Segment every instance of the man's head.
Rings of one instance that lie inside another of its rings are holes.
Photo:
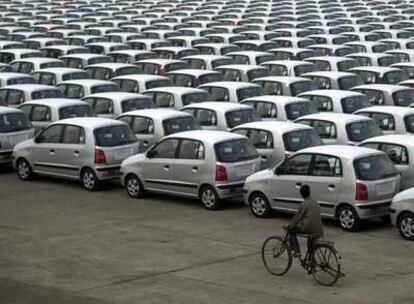
[[[301,196],[305,199],[310,197],[310,187],[308,185],[304,185],[300,188],[300,192]]]

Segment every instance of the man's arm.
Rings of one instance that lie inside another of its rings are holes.
[[[305,203],[303,203],[300,208],[299,210],[292,219],[289,225],[290,227],[294,227],[298,225],[299,222],[303,219],[305,214],[306,214],[307,206]]]

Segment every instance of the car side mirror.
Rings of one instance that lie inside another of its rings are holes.
[[[38,142],[39,144],[41,140],[39,139],[41,139],[40,136],[36,136],[34,139],[34,142],[38,144]]]
[[[281,166],[276,167],[275,171],[275,175],[282,175],[284,172],[283,165],[279,165]]]
[[[152,149],[149,149],[146,153],[146,157],[149,158],[153,158],[156,154],[156,150]]]

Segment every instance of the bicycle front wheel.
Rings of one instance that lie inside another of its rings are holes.
[[[284,242],[282,238],[278,237],[269,237],[263,243],[261,252],[262,256],[262,260],[267,270],[272,274],[277,276],[281,276],[285,274],[290,268],[292,263],[292,256],[289,249],[288,245]]]
[[[330,245],[324,244],[319,244],[314,246],[313,255],[312,268],[311,268],[314,279],[320,284],[326,286],[331,286],[336,283],[341,276],[341,267],[337,253],[336,249]]]

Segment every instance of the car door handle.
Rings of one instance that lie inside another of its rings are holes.
[[[166,165],[163,167],[165,171],[169,171],[170,167],[169,165]]]
[[[75,149],[74,154],[75,156],[79,156],[80,152],[76,150]]]
[[[328,190],[333,191],[335,190],[336,186],[334,184],[330,184],[329,186],[328,184]]]
[[[50,152],[51,155],[54,155],[55,154],[55,150],[53,149],[51,149]]]
[[[302,185],[302,183],[296,183],[295,186],[295,188],[299,189]]]
[[[198,170],[198,168],[199,167],[196,166],[192,167],[192,171],[195,172],[199,171]]]
[[[148,146],[148,141],[144,141],[142,142],[144,146]]]
[[[265,161],[269,158],[267,156],[263,155],[261,157],[262,161]]]

